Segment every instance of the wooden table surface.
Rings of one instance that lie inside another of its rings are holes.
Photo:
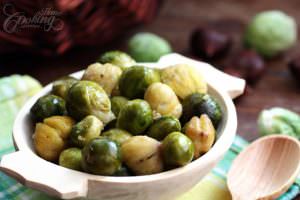
[[[250,1],[240,0],[227,0],[223,1],[213,0],[190,0],[186,1],[178,0],[166,0],[158,16],[152,23],[136,28],[128,33],[124,34],[111,44],[104,47],[75,48],[64,56],[53,58],[45,58],[20,54],[1,56],[0,61],[0,76],[8,75],[13,73],[30,74],[45,84],[59,77],[84,68],[91,63],[104,51],[110,49],[119,49],[126,50],[126,44],[127,38],[135,32],[144,31],[148,31],[156,33],[164,37],[169,40],[173,47],[174,51],[190,56],[188,45],[189,36],[192,30],[199,25],[214,25],[219,29],[229,34],[234,38],[235,46],[231,54],[241,47],[240,40],[246,24],[254,14],[260,11],[272,9],[280,9],[295,17],[299,26],[300,22],[300,4],[299,0],[254,0]],[[300,57],[299,45],[285,54],[271,60],[265,61],[268,69],[266,74],[258,84],[249,92],[237,101],[235,101],[237,109],[239,122],[238,127],[238,133],[247,139],[251,141],[258,137],[256,120],[259,113],[262,109],[274,106],[280,106],[288,108],[300,113],[300,87],[292,77],[287,68],[287,62],[298,54]],[[220,60],[220,64],[224,63]]]

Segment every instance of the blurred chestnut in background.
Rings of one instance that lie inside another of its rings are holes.
[[[292,75],[293,75],[296,79],[300,84],[300,57],[297,58],[292,60],[291,60],[288,65]]]
[[[224,67],[224,72],[246,79],[247,83],[253,85],[259,81],[264,74],[266,69],[264,61],[262,57],[257,53],[253,50],[246,49],[239,52],[231,59],[229,64],[228,67]]]
[[[191,35],[190,40],[190,47],[192,51],[192,53],[206,60],[210,60],[224,56],[227,51],[228,51],[232,44],[230,37],[222,33],[207,27],[200,27],[196,29],[195,29]]]
[[[244,78],[241,72],[236,69],[235,69],[231,67],[225,67],[223,70],[224,72],[233,76],[240,78]]]

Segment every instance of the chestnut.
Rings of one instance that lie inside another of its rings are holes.
[[[237,53],[231,60],[229,65],[229,69],[225,67],[224,71],[226,72],[226,71],[230,73],[233,71],[237,74],[242,78],[246,79],[247,83],[252,84],[252,85],[258,82],[264,74],[265,72],[265,64],[263,58],[255,51],[250,49],[246,49]]]
[[[232,44],[230,37],[222,33],[207,27],[199,27],[192,32],[190,39],[190,47],[192,51],[192,53],[206,60],[210,60],[223,57],[227,51],[228,51]]]

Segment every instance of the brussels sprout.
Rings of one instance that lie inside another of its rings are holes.
[[[151,124],[153,120],[152,117],[152,113],[151,109],[149,105],[146,101],[137,99],[138,100],[133,100],[128,102],[125,107],[121,110],[117,119],[117,127],[126,130],[132,134],[136,135],[139,134],[143,133]]]
[[[127,98],[120,96],[114,96],[116,97],[112,97],[111,100],[111,109],[113,113],[114,113],[116,117],[118,116],[121,109],[127,104],[128,100]]]
[[[82,162],[81,164],[84,171],[95,174],[102,175],[112,175],[119,171],[121,167],[121,155],[120,150],[117,144],[111,140],[110,140],[106,138],[95,138],[91,140],[90,140],[87,145],[83,148],[82,153]]]
[[[180,132],[172,132],[166,137],[165,138],[162,143],[162,153],[164,162],[167,166],[172,167],[183,166],[187,164],[192,161],[194,154],[194,146],[192,141],[186,136]]]
[[[40,156],[45,159],[49,161],[56,161],[59,157],[60,153],[63,151],[67,144],[66,140],[68,137],[71,131],[73,124],[75,123],[73,119],[67,116],[52,116],[54,117],[46,118],[43,123],[37,123],[35,128],[35,132],[33,136],[34,145],[35,149]]]
[[[171,52],[172,50],[169,43],[164,39],[154,34],[150,33],[139,33],[135,35],[130,39],[128,44],[129,54],[135,59],[139,62],[156,62],[162,56]]]
[[[45,95],[47,96],[40,97],[33,106],[30,111],[31,115],[35,121],[43,121],[43,119],[56,115],[66,115],[67,113],[66,109],[65,100],[55,95]]]
[[[196,69],[192,66],[185,64],[176,64],[178,65],[171,66],[166,68],[161,71],[161,81],[166,84],[172,88],[176,95],[183,99],[195,92],[204,93],[208,92],[207,91],[207,85],[202,74]]]
[[[163,117],[156,119],[147,132],[147,135],[158,140],[163,140],[168,134],[172,132],[181,131],[181,125],[178,119],[174,117],[170,116],[163,116]]]
[[[76,170],[80,171],[81,169],[81,164],[82,156],[81,149],[77,148],[68,148],[61,152],[61,153],[59,157],[59,165],[60,165],[67,168]]]
[[[136,136],[132,137],[124,143],[123,142],[122,148],[121,146],[122,152],[123,160],[125,163],[135,174],[139,175],[143,175],[157,173],[163,171],[163,162],[160,153],[160,142],[159,142],[152,138],[145,136]]]
[[[270,110],[274,117],[283,121],[291,126],[295,131],[299,138],[300,136],[300,115],[287,109],[278,107],[275,107]]]
[[[187,122],[194,116],[199,116],[202,114],[207,114],[210,119],[212,120],[214,127],[216,127],[217,128],[221,120],[222,116],[222,112],[219,105],[210,95],[206,94],[195,93],[185,98],[182,104],[183,106],[183,113],[181,119],[180,119],[183,124]]]
[[[115,117],[111,110],[111,104],[109,99],[107,95],[100,85],[94,82],[90,81],[80,81],[73,85],[70,89],[67,96],[66,101],[66,106],[69,114],[76,119],[80,120],[88,115],[94,115],[99,119],[105,124],[106,124],[116,118]]]
[[[145,92],[149,85],[155,82],[159,82],[160,78],[159,73],[155,70],[147,67],[141,66],[134,66],[125,70],[122,75],[119,82],[119,89],[121,93],[121,95],[126,97],[130,99],[141,98],[143,98]]]
[[[82,78],[82,80],[87,80],[95,82],[99,84],[105,91],[108,95],[111,95],[112,91],[118,86],[118,82],[120,77],[122,73],[121,69],[118,67],[108,63],[103,65],[99,63],[95,63],[90,65],[89,65],[84,74]]]
[[[281,52],[282,51],[286,50],[296,43],[297,39],[297,24],[293,18],[280,11],[273,10],[275,11],[268,11],[262,12],[256,15],[253,19],[248,26],[244,37],[246,45],[251,47],[264,56],[271,57]]]
[[[132,137],[132,135],[126,131],[121,129],[115,128],[113,129],[111,129],[102,133],[102,136],[107,138],[113,141],[119,145],[120,146],[126,141],[130,138]]]
[[[167,115],[173,116],[177,118],[181,117],[182,111],[182,106],[173,90],[167,85],[162,83],[152,83],[147,89],[145,93],[144,98],[150,105],[152,109],[161,114],[162,116]]]
[[[110,63],[119,67],[122,69],[125,69],[132,66],[136,64],[135,60],[127,54],[125,52],[119,51],[108,51],[101,55],[101,56],[98,60],[98,62],[103,63],[101,64]]]
[[[52,94],[59,96],[65,99],[67,95],[68,90],[72,87],[72,85],[78,82],[78,79],[68,76],[64,77],[63,77],[53,82],[52,90]]]
[[[103,128],[103,123],[96,117],[92,115],[90,115],[81,120],[80,122],[73,126],[70,136],[71,142],[75,145],[79,147],[82,147],[87,144],[90,140],[99,136]]]
[[[194,157],[197,158],[208,151],[212,146],[215,140],[216,134],[215,128],[214,127],[211,121],[207,115],[203,114],[199,117],[201,118],[194,116],[185,126],[185,133],[192,141],[194,145]]]
[[[300,117],[298,114],[283,108],[273,108],[268,110],[264,110],[260,113],[258,121],[258,125],[259,131],[261,135],[278,134],[282,134],[292,136],[296,138],[300,138]]]

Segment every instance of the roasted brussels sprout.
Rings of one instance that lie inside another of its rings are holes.
[[[78,120],[80,120],[88,115],[94,115],[99,119],[105,124],[106,124],[116,118],[115,117],[111,110],[111,104],[109,99],[107,95],[100,85],[94,82],[90,81],[80,81],[73,85],[70,89],[67,96],[66,101],[66,105],[69,115]]]
[[[82,147],[87,144],[90,140],[99,136],[103,128],[103,123],[96,117],[92,115],[90,115],[86,117],[78,123],[73,126],[72,129],[70,136],[71,142],[75,145],[79,147]]]
[[[117,88],[119,79],[122,73],[122,70],[118,67],[108,63],[103,65],[99,63],[96,63],[89,65],[84,74],[82,78],[82,80],[87,80],[95,82],[99,84],[105,91],[108,95],[111,95],[112,91]]]
[[[64,77],[63,77],[53,82],[52,90],[52,94],[59,96],[65,99],[67,95],[68,90],[72,87],[72,85],[78,82],[78,79],[68,76]]]
[[[184,124],[190,120],[193,116],[199,116],[202,114],[207,114],[213,123],[214,127],[217,128],[222,117],[222,112],[220,107],[218,103],[209,95],[208,94],[194,93],[183,100],[183,113],[181,119],[180,119],[183,125]]]
[[[65,100],[55,95],[45,95],[47,96],[40,97],[33,106],[30,111],[31,115],[35,121],[43,121],[43,119],[56,115],[66,115],[67,113],[66,109]]]
[[[110,63],[119,67],[122,69],[125,69],[132,66],[136,64],[135,60],[127,54],[125,52],[119,51],[108,51],[101,55],[101,56],[98,60],[101,64]]]
[[[176,64],[178,65],[171,66],[166,68],[161,71],[161,81],[166,84],[172,88],[176,95],[183,99],[195,92],[204,93],[208,92],[207,91],[207,85],[202,74],[196,69],[192,66],[185,64]]]
[[[110,140],[106,138],[95,138],[91,140],[90,140],[84,148],[83,147],[82,154],[82,167],[84,171],[95,174],[102,175],[112,175],[119,171],[121,167],[121,153],[119,148],[117,144],[111,140]]]
[[[145,136],[136,136],[132,137],[124,143],[123,142],[122,148],[121,146],[122,152],[123,160],[128,167],[136,174],[139,175],[143,175],[157,173],[163,171],[163,162],[160,153],[160,142],[159,142],[152,138]]]
[[[144,96],[144,99],[150,104],[151,108],[159,113],[163,116],[168,115],[178,118],[181,116],[182,112],[182,106],[173,90],[167,85],[162,83],[152,83],[147,89]]]
[[[166,165],[166,166],[171,167],[183,166],[187,164],[192,161],[194,154],[194,146],[192,141],[186,136],[180,132],[172,132],[166,137],[165,138],[162,143],[162,150],[163,160]]]
[[[212,146],[215,140],[216,134],[215,128],[214,127],[211,121],[207,115],[203,113],[200,117],[200,118],[195,116],[191,118],[191,119],[185,126],[185,133],[192,141],[194,145],[194,157],[197,158],[208,151]]]
[[[276,107],[268,110],[264,110],[260,113],[258,121],[258,125],[259,131],[261,135],[278,134],[282,134],[292,136],[296,138],[300,139],[300,116],[296,113],[284,108]]]
[[[127,104],[128,100],[127,98],[120,96],[115,96],[111,98],[111,109],[114,114],[117,117],[118,116],[121,109]]]
[[[82,156],[81,149],[77,148],[68,148],[61,152],[60,156],[59,157],[59,165],[60,165],[67,168],[80,171],[81,169],[81,164]]]
[[[121,95],[126,97],[130,99],[141,98],[143,98],[145,92],[149,85],[155,82],[159,82],[160,81],[160,77],[158,71],[155,71],[157,70],[142,66],[134,66],[125,70],[122,75],[119,82],[119,88]]]
[[[49,161],[56,161],[59,157],[60,154],[64,149],[67,143],[66,140],[68,137],[71,131],[73,124],[75,123],[73,119],[67,116],[52,116],[54,117],[46,118],[43,123],[37,123],[35,128],[35,132],[33,136],[34,144],[35,149],[40,156],[45,159]]]
[[[150,127],[147,132],[147,135],[158,140],[163,140],[168,134],[172,132],[181,131],[181,125],[178,119],[174,117],[170,116],[163,116],[163,117],[156,119]]]
[[[162,56],[171,52],[172,50],[170,44],[164,39],[152,33],[138,33],[132,37],[129,41],[128,46],[129,52],[137,61],[142,62],[156,62]]]
[[[145,101],[143,100],[137,99],[135,100],[129,101],[126,105],[120,112],[117,119],[117,127],[126,130],[132,134],[137,135],[143,133],[151,124],[153,120],[152,115],[152,111],[149,104]]]
[[[124,130],[116,128],[112,129],[111,129],[102,133],[102,136],[108,138],[116,143],[120,146],[126,141],[133,136],[128,132]]]

